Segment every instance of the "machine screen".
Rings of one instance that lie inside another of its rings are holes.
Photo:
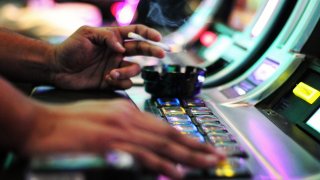
[[[230,9],[222,9],[225,14],[216,16],[214,19],[215,21],[220,23],[215,24],[207,29],[200,33],[198,38],[196,42],[192,44],[191,51],[194,51],[202,60],[207,61],[217,60],[216,59],[218,55],[226,49],[224,45],[228,46],[229,42],[222,42],[227,40],[223,38],[219,38],[219,34],[223,34],[226,36],[233,36],[233,32],[234,33],[238,31],[241,32],[245,30],[252,22],[255,19],[257,12],[262,8],[260,7],[266,4],[266,0],[236,0],[232,3],[229,1],[223,2],[223,4],[228,4]],[[214,46],[218,39],[220,43],[218,46]]]
[[[288,119],[292,123],[297,125],[309,134],[310,134],[317,139],[320,140],[320,80],[319,82],[320,76],[320,72],[315,71],[309,68],[306,73],[303,74],[302,78],[297,81],[289,90],[288,93],[283,96],[279,100],[272,108],[272,109]]]
[[[279,63],[274,61],[270,59],[266,59],[248,78],[249,81],[256,85],[258,85],[260,84],[271,77],[277,69],[279,65]]]
[[[257,68],[252,72],[248,78],[229,88],[225,89],[221,91],[227,98],[236,98],[236,97],[244,95],[255,88],[262,83],[267,80],[274,74],[277,69],[279,65],[279,63],[270,59],[265,59],[263,63]]]
[[[307,125],[319,133],[320,133],[320,107],[306,122]]]

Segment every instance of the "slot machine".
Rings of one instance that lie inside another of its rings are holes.
[[[308,1],[298,1],[293,11],[285,25],[276,39],[264,54],[242,75],[230,82],[214,88],[207,88],[202,90],[201,94],[194,98],[153,98],[147,93],[143,94],[140,88],[134,87],[126,92],[141,109],[153,113],[184,133],[198,137],[200,141],[212,143],[216,148],[225,150],[229,157],[228,171],[233,175],[227,174],[223,167],[204,171],[203,178],[224,178],[229,175],[234,178],[271,179],[316,179],[320,178],[319,129],[319,109],[320,105],[319,82],[319,53],[315,50],[319,45],[319,18],[320,2],[313,0]],[[189,116],[193,125],[185,124],[185,119],[178,117],[173,118],[171,112],[180,110]],[[194,176],[195,172],[190,171],[190,178]],[[181,102],[178,106],[172,102]]]

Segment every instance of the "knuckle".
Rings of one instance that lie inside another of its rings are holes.
[[[192,151],[190,151],[186,158],[188,164],[193,165],[201,166],[201,165],[205,166],[205,164],[204,164],[202,160],[201,162],[200,154],[196,152]]]
[[[123,84],[121,88],[124,89],[130,89],[128,88],[132,87],[133,84],[131,80],[126,81],[124,84]]]
[[[146,29],[148,27],[142,24],[138,24],[135,26],[139,29]]]
[[[169,126],[168,127],[166,131],[165,130],[165,135],[170,139],[178,139],[178,137],[182,136],[180,133],[180,132],[173,128]]]
[[[81,33],[86,34],[91,34],[92,32],[92,27],[91,27],[87,25],[84,25],[80,27],[79,30]]]
[[[168,151],[171,147],[171,142],[169,140],[165,139],[161,139],[161,141],[160,139],[156,148],[161,150],[162,151]]]
[[[106,29],[105,32],[109,37],[116,37],[116,32],[114,30]]]
[[[148,158],[148,154],[144,149],[140,148],[136,148],[133,153],[136,158],[140,161],[148,164],[150,163],[150,159]]]

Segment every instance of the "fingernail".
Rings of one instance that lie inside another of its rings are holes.
[[[226,152],[222,149],[217,148],[216,151],[219,155],[225,157],[223,156],[227,156]]]
[[[178,171],[176,171],[173,175],[174,179],[183,179],[185,177],[185,173]]]
[[[113,77],[111,78],[115,80],[119,78],[120,74],[118,71],[112,71],[110,75]]]
[[[120,50],[125,51],[125,49],[121,43],[117,42],[116,44],[117,48],[122,49]]]
[[[111,79],[110,75],[106,75],[105,78],[105,80],[110,81]]]

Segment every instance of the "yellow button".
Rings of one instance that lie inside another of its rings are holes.
[[[302,99],[310,104],[313,104],[320,96],[320,91],[302,82],[301,82],[293,89],[293,93],[298,97]]]
[[[164,107],[160,109],[162,110],[162,112],[166,115],[181,115],[186,114],[186,112],[184,108],[180,107]]]

